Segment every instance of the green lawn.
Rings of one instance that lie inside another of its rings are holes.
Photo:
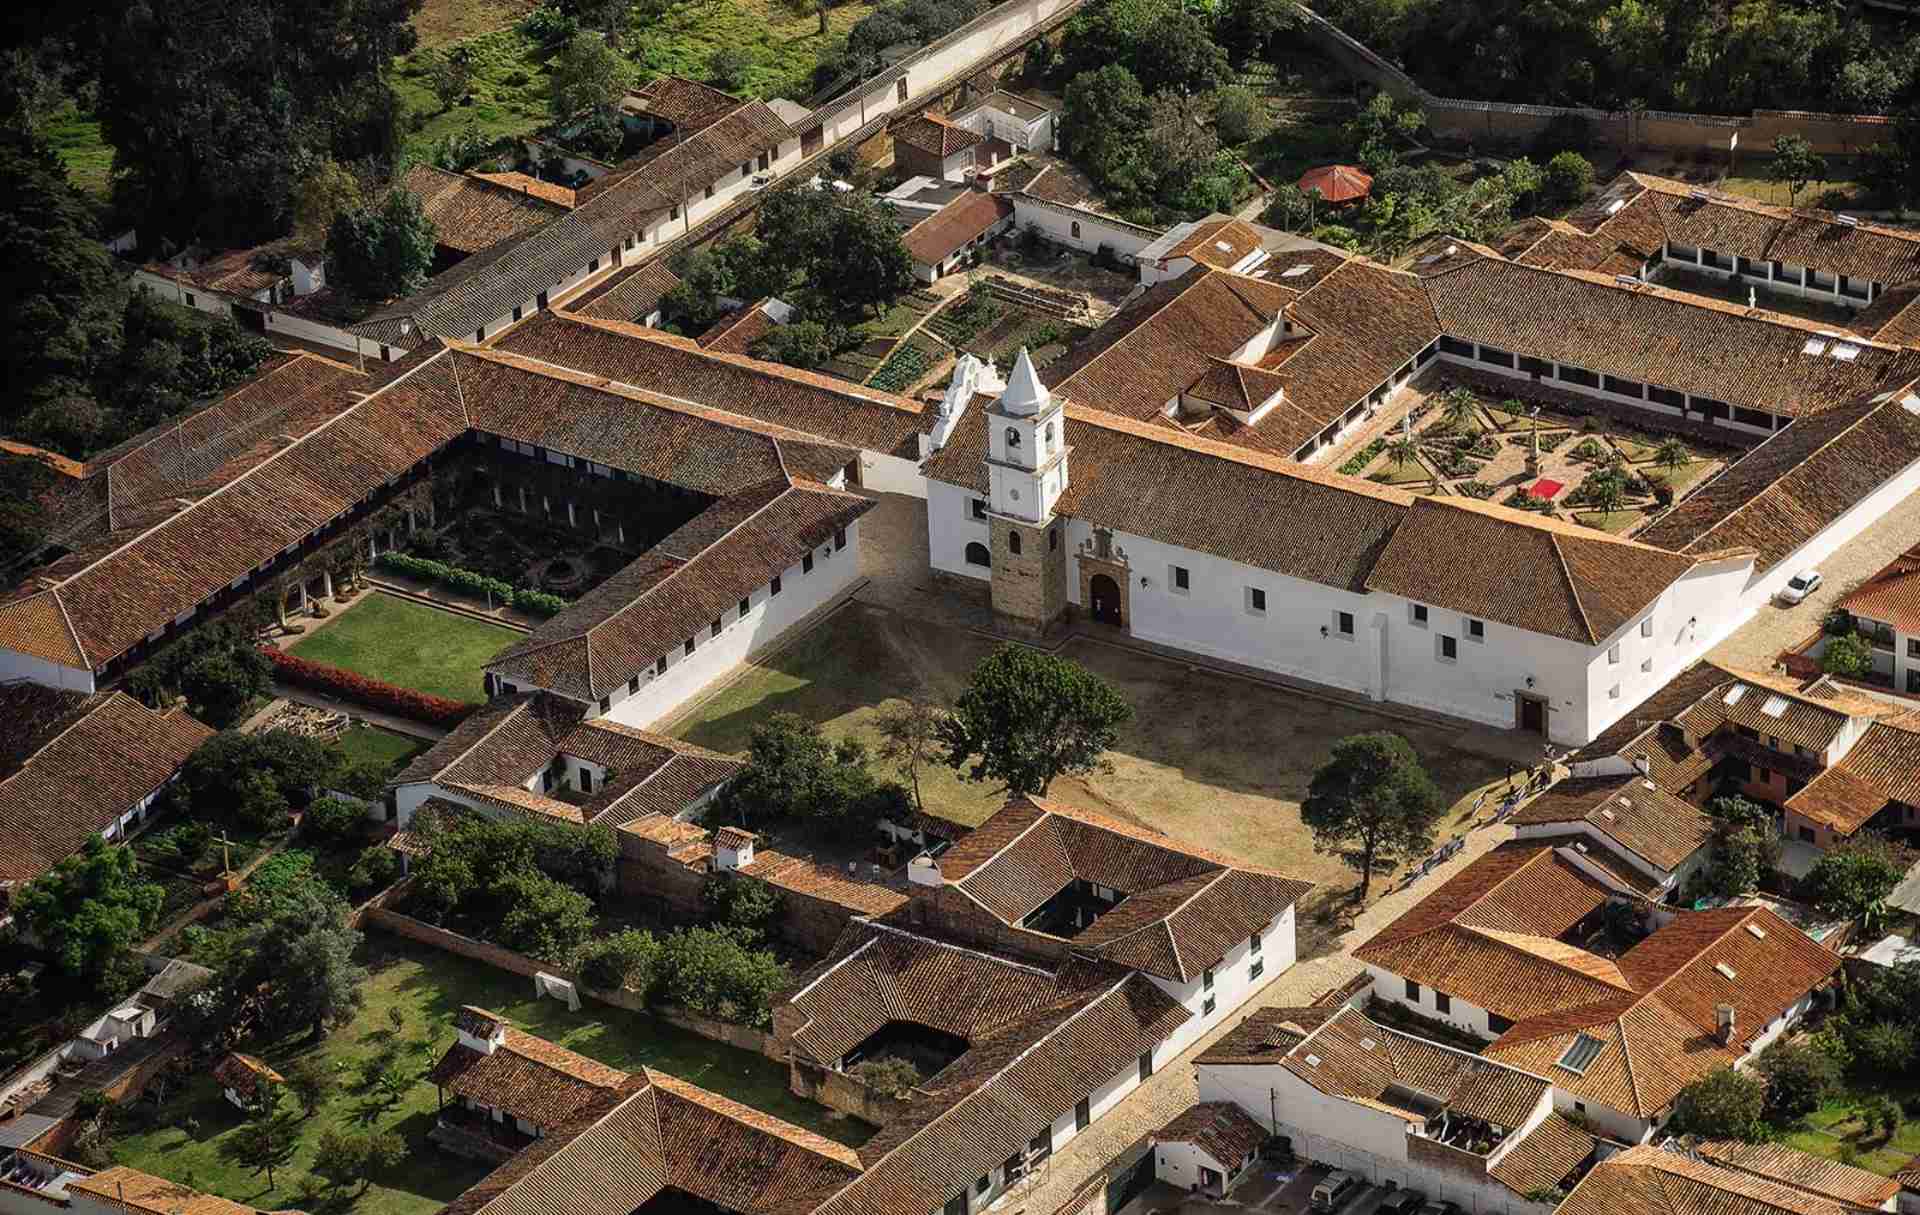
[[[1372,479],[1393,485],[1402,485],[1428,481],[1432,478],[1432,473],[1421,461],[1416,459],[1407,461],[1397,460],[1390,460],[1374,473],[1370,475]]]
[[[481,669],[485,662],[522,635],[514,631],[381,593],[374,593],[361,600],[319,631],[293,646],[291,652],[302,658],[329,663],[401,686],[443,697],[475,703],[484,700]]]
[[[1370,730],[1389,729],[1408,737],[1449,803],[1464,802],[1503,773],[1496,761],[1454,747],[1456,732],[1413,723],[1090,641],[1073,641],[1062,652],[1113,686],[1136,710],[1109,756],[1111,771],[1056,781],[1048,793],[1068,802],[1147,824],[1181,838],[1320,882],[1352,885],[1354,875],[1336,858],[1317,854],[1298,814],[1312,771],[1341,737]],[[796,644],[762,661],[717,695],[662,730],[729,754],[745,750],[754,727],[775,712],[792,712],[819,723],[832,739],[850,736],[875,744],[874,718],[888,703],[909,695],[948,704],[965,688],[972,668],[996,643],[973,633],[858,605],[837,613]],[[920,776],[927,809],[950,819],[978,824],[1003,802],[1003,794],[940,764]],[[891,768],[876,762],[875,772],[892,778]]]
[[[72,183],[83,192],[99,198],[106,197],[113,152],[103,141],[99,122],[89,115],[81,114],[73,104],[69,104],[47,123],[43,133],[68,170]]]
[[[420,739],[365,725],[354,725],[332,744],[354,764],[376,763],[389,773],[397,771],[432,744]]]
[[[1920,1121],[1904,1120],[1889,1139],[1878,1128],[1866,1131],[1857,1115],[1857,1105],[1870,1094],[1850,1093],[1825,1103],[1810,1117],[1803,1129],[1789,1133],[1782,1141],[1788,1146],[1828,1159],[1840,1159],[1843,1145],[1851,1142],[1857,1154],[1851,1164],[1889,1177],[1904,1168],[1920,1150]]]
[[[1576,521],[1586,526],[1614,533],[1622,533],[1646,516],[1641,510],[1627,509],[1611,512],[1588,511],[1574,514]]]
[[[393,1037],[389,1009],[403,1013],[400,1059],[408,1070],[423,1074],[452,1041],[451,1020],[462,1004],[473,1003],[498,1011],[522,1028],[618,1068],[654,1067],[856,1146],[871,1130],[786,1092],[787,1069],[763,1057],[703,1039],[647,1017],[587,1003],[575,1014],[553,999],[533,1000],[529,980],[377,932],[369,935],[362,959],[374,975],[364,989],[366,1003],[357,1018],[315,1046],[296,1040],[251,1046],[280,1070],[311,1050],[343,1079],[342,1089],[303,1123],[293,1166],[276,1172],[275,1185],[222,1155],[242,1119],[203,1072],[164,1105],[145,1129],[123,1131],[114,1148],[118,1161],[265,1210],[293,1208],[324,1212],[350,1205],[315,1194],[308,1170],[317,1136],[328,1126],[399,1131],[413,1149],[401,1167],[375,1177],[365,1194],[350,1204],[356,1215],[429,1215],[487,1173],[488,1166],[444,1154],[424,1139],[435,1121],[436,1091],[423,1079],[393,1108],[377,1108],[377,1100],[357,1090],[361,1064]]]

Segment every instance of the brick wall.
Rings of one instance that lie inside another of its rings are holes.
[[[859,1118],[876,1126],[883,1126],[899,1116],[908,1104],[900,1098],[876,1093],[872,1088],[855,1077],[813,1064],[794,1061],[790,1073],[790,1089],[796,1095],[810,1099],[838,1112]]]

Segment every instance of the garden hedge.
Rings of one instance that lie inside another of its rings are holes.
[[[376,564],[382,569],[435,582],[477,597],[490,596],[493,601],[513,606],[534,615],[551,616],[569,606],[569,601],[560,596],[532,589],[517,588],[502,580],[442,562],[397,552],[387,552],[376,557]]]
[[[458,724],[476,709],[473,705],[404,688],[329,664],[309,660],[269,647],[260,647],[274,667],[276,677],[289,683],[336,695],[372,707],[425,723],[450,727]]]

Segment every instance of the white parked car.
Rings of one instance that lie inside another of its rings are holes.
[[[1779,600],[1785,604],[1791,605],[1801,603],[1822,584],[1822,575],[1818,570],[1810,569],[1795,574],[1778,593]]]

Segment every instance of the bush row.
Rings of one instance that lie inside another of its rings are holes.
[[[262,647],[262,651],[275,668],[276,676],[290,683],[337,695],[366,705],[430,724],[452,726],[465,719],[476,706],[404,688],[329,664],[303,659],[279,650]]]
[[[387,552],[375,559],[378,567],[397,573],[429,580],[475,596],[490,596],[492,600],[541,616],[552,616],[569,605],[569,601],[560,596],[536,590],[515,587],[503,580],[442,562],[398,552]]]

